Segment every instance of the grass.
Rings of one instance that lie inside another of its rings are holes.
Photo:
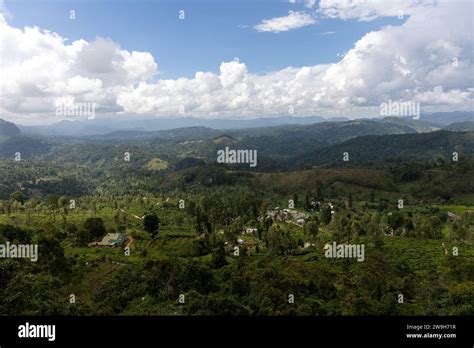
[[[146,166],[148,170],[158,171],[163,170],[168,168],[168,164],[166,161],[162,160],[159,158],[153,158],[148,162]]]

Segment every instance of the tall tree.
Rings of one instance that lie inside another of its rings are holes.
[[[105,235],[106,231],[103,220],[101,218],[97,217],[91,217],[87,219],[86,220],[84,224],[84,230],[86,230],[92,239],[98,239]]]
[[[152,235],[152,238],[155,238],[159,230],[159,228],[160,220],[156,214],[146,214],[144,218],[143,223],[144,226],[144,230]]]

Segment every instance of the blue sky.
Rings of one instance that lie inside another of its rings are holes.
[[[160,0],[69,0],[0,0],[0,65],[2,76],[0,80],[0,116],[23,123],[55,122],[65,114],[56,111],[87,103],[96,105],[98,117],[144,116],[151,117],[253,118],[287,116],[310,116],[381,117],[381,106],[389,102],[416,104],[422,112],[469,111],[474,109],[474,55],[473,22],[474,0],[287,0]],[[75,20],[70,19],[70,10],[75,11]],[[180,10],[185,12],[185,19],[179,19]]]
[[[9,21],[14,27],[38,26],[58,33],[72,41],[81,38],[91,42],[98,36],[112,39],[124,49],[150,52],[157,62],[161,78],[193,77],[196,71],[218,72],[220,63],[237,57],[246,64],[250,73],[264,73],[291,66],[296,67],[335,62],[341,59],[336,54],[346,52],[366,33],[389,24],[400,25],[401,21],[393,17],[386,17],[367,22],[362,21],[318,18],[319,23],[294,30],[277,33],[256,31],[252,27],[265,19],[289,15],[288,11],[299,11],[308,10],[303,3],[294,3],[278,0],[229,0],[225,1],[195,0],[178,1],[174,0],[83,0],[77,1],[7,0],[5,4],[12,16]],[[76,10],[76,20],[69,20],[69,10]],[[185,10],[185,20],[178,20],[179,10]]]

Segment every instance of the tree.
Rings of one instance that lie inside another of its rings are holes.
[[[403,214],[398,211],[394,210],[396,211],[393,211],[387,215],[387,222],[390,227],[395,231],[400,228],[405,224],[405,220]]]
[[[57,209],[58,207],[58,201],[59,197],[56,195],[48,195],[47,200],[47,206],[51,209]]]
[[[312,237],[316,237],[319,227],[319,222],[316,218],[312,220],[310,220],[305,224],[304,229],[306,234]]]
[[[86,220],[84,224],[84,230],[87,231],[91,239],[94,240],[98,239],[105,235],[106,231],[103,220],[101,218],[97,217],[91,217],[87,219]]]
[[[326,205],[321,209],[321,222],[325,225],[329,224],[331,221],[332,217],[331,210],[330,206]]]
[[[299,199],[297,194],[295,193],[294,192],[293,198],[293,202],[295,207],[297,207],[299,203]]]
[[[160,220],[156,214],[146,214],[143,221],[144,229],[145,231],[151,234],[153,239],[155,238],[159,230],[159,228]]]
[[[213,268],[220,268],[226,265],[227,265],[225,248],[224,247],[224,243],[219,243],[218,247],[216,248],[212,251],[212,255],[211,264]]]
[[[318,184],[316,196],[317,200],[321,202],[324,200],[322,189],[322,187],[321,189],[322,184]]]
[[[44,271],[54,276],[59,275],[67,276],[69,274],[70,268],[66,258],[64,254],[64,251],[58,240],[56,239],[45,236],[40,236],[38,240],[40,254],[38,258],[39,263]]]
[[[456,218],[452,225],[452,230],[454,234],[454,237],[458,240],[465,240],[469,229],[469,224],[465,222],[463,216],[461,216]]]
[[[204,232],[203,226],[202,228],[201,210],[198,206],[196,209],[196,232],[199,236],[200,235]]]
[[[68,235],[72,236],[76,235],[76,234],[78,230],[77,226],[73,223],[67,223],[65,227],[65,230]]]
[[[285,255],[285,256],[295,248],[297,247],[297,243],[293,239],[291,234],[289,230],[279,225],[275,224],[270,227],[270,228],[266,234],[266,240],[269,249],[273,252],[278,255]]]
[[[63,208],[67,206],[67,198],[65,196],[61,196],[58,200],[57,202],[58,206],[58,207]]]
[[[14,191],[10,196],[11,200],[19,202],[23,204],[25,202],[26,198],[24,194],[20,191]]]
[[[310,200],[310,194],[312,193],[306,193],[305,196],[305,208],[308,210],[312,208]]]

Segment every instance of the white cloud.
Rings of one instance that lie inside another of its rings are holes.
[[[55,33],[34,27],[27,27],[22,30],[9,25],[0,13],[0,59],[1,77],[0,82],[2,113],[45,113],[54,114],[55,107],[63,100],[78,102],[95,102],[103,110],[121,111],[122,107],[116,103],[117,93],[123,88],[148,79],[157,73],[157,65],[150,53],[123,50],[115,43],[110,40],[100,38],[92,42],[80,40],[68,44],[64,38]]]
[[[92,42],[81,40],[69,43],[57,34],[37,28],[18,29],[10,26],[0,14],[0,53],[2,76],[0,80],[2,109],[0,114],[17,121],[53,117],[55,107],[60,103],[89,101],[98,104],[98,113],[147,114],[157,116],[179,116],[181,110],[188,116],[212,118],[227,117],[248,118],[266,116],[288,115],[289,106],[294,106],[295,115],[338,115],[367,116],[378,113],[380,103],[389,99],[420,102],[423,110],[472,110],[474,95],[473,53],[471,3],[461,2],[454,6],[448,3],[440,3],[413,14],[403,23],[367,33],[335,63],[301,67],[291,67],[261,75],[249,73],[245,63],[236,61],[222,62],[218,73],[198,72],[191,78],[161,79],[151,82],[157,73],[157,64],[150,53],[124,50],[111,40],[99,39]]]
[[[435,5],[436,0],[391,0],[387,1],[375,0],[320,0],[318,11],[318,13],[329,18],[337,18],[345,20],[354,19],[362,21],[370,21],[382,17],[394,17],[412,15],[423,10],[424,7]]]
[[[304,12],[295,11],[295,12],[290,11],[289,16],[277,17],[270,19],[265,19],[259,24],[254,26],[254,29],[260,32],[269,32],[278,33],[300,28],[309,25],[317,23],[317,21],[310,15]]]
[[[414,96],[414,101],[419,102],[423,104],[439,105],[450,105],[467,104],[472,103],[472,99],[474,95],[474,89],[468,89],[464,91],[454,89],[444,93],[443,86],[436,86],[430,91],[422,92]]]
[[[307,115],[331,111],[357,114],[357,110],[367,110],[389,99],[421,101],[422,107],[428,108],[447,104],[454,110],[468,109],[472,106],[474,78],[473,73],[472,40],[469,29],[473,22],[465,6],[452,6],[444,2],[436,7],[430,7],[412,16],[400,26],[390,26],[366,34],[337,63],[298,68],[289,68],[264,75],[249,74],[242,63],[231,62],[222,64],[220,76],[213,75],[213,79],[221,82],[219,86],[214,85],[213,94],[189,94],[187,99],[198,103],[186,107],[188,114],[198,114],[205,117],[217,115],[234,117],[237,113],[242,116],[254,116],[287,114],[289,105],[294,105],[296,114]],[[213,112],[200,114],[201,110],[193,105],[214,105]],[[157,83],[155,93],[160,95],[167,94]],[[191,86],[197,83],[195,78],[185,81]],[[132,104],[123,107],[129,111],[133,110]],[[146,112],[160,112],[159,108],[151,109]],[[175,103],[170,110],[177,110],[179,105]],[[163,111],[171,106],[167,105],[160,105]],[[129,95],[131,91],[125,91],[121,97]],[[457,64],[453,64],[455,57]]]

